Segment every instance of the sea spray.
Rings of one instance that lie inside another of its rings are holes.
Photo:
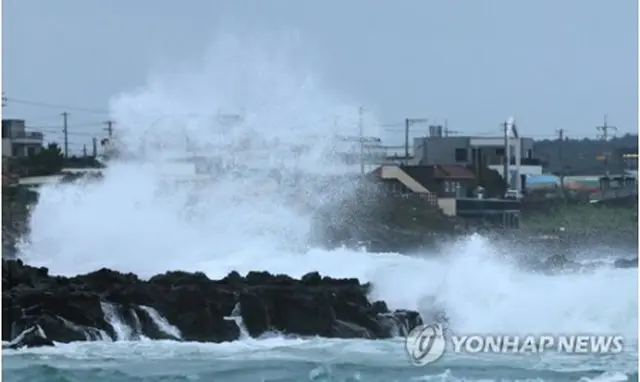
[[[230,321],[234,321],[238,328],[240,333],[240,339],[246,339],[251,338],[250,334],[249,334],[248,330],[244,324],[241,311],[241,304],[237,302],[229,316],[224,317],[225,320]]]
[[[295,170],[311,174],[359,172],[359,166],[340,165],[335,159],[334,121],[338,115],[340,133],[356,135],[358,102],[344,102],[339,90],[328,89],[305,67],[298,66],[280,49],[272,49],[279,41],[247,41],[221,37],[192,71],[157,75],[139,90],[120,94],[111,100],[112,117],[118,121],[121,148],[139,159],[111,163],[100,183],[43,188],[31,220],[30,246],[23,248],[23,255],[32,264],[49,266],[52,273],[73,275],[107,267],[147,277],[170,269],[199,270],[216,279],[232,271],[264,270],[299,277],[312,270],[333,277],[355,277],[373,284],[372,298],[385,300],[392,308],[420,309],[425,315],[433,309],[432,302],[448,316],[452,329],[458,332],[618,332],[637,337],[637,271],[599,268],[587,273],[545,275],[518,269],[508,257],[518,257],[536,248],[498,246],[481,236],[466,237],[435,252],[408,255],[393,253],[374,254],[342,248],[329,251],[308,244],[311,216],[286,199],[279,190],[266,187],[265,165],[284,174]],[[219,175],[214,182],[197,187],[189,184],[169,185],[158,164],[170,157],[191,157],[202,150],[236,164],[241,176]],[[310,204],[321,204],[326,196],[340,192],[344,184],[337,182],[319,193],[308,181],[291,185],[287,191],[308,199]],[[243,114],[243,122],[231,125],[217,120],[218,113]]]
[[[203,262],[222,256],[243,257],[249,255],[269,257],[281,251],[300,252],[306,249],[311,225],[310,211],[292,203],[288,195],[295,195],[306,205],[321,205],[326,198],[342,191],[350,183],[334,182],[328,187],[317,177],[360,171],[357,164],[343,165],[335,153],[354,151],[357,145],[339,140],[337,134],[355,135],[359,105],[346,103],[334,92],[324,89],[313,77],[312,73],[292,65],[290,58],[282,55],[277,41],[257,45],[222,36],[192,73],[167,74],[153,78],[147,86],[136,92],[122,94],[112,99],[112,115],[118,122],[118,148],[135,156],[134,160],[114,161],[105,172],[103,181],[97,184],[44,187],[31,219],[30,244],[21,249],[30,262],[49,266],[54,273],[76,274],[104,266],[131,271],[146,276],[172,268],[203,269]],[[191,158],[196,154],[220,158],[232,166],[229,172],[211,174],[214,182],[198,186],[188,183],[170,184],[176,169],[167,170],[167,161]],[[285,190],[269,187],[271,170],[280,173],[286,182],[296,174],[308,175],[312,180],[290,183]],[[230,124],[218,118],[220,114],[241,113],[240,122]],[[336,115],[341,123],[333,126]]]
[[[114,340],[119,341],[125,341],[134,339],[134,329],[132,328],[123,320],[118,311],[118,306],[111,303],[105,302],[101,302],[101,307],[104,314],[106,322],[112,327],[114,334]]]
[[[160,331],[171,336],[175,339],[180,340],[182,339],[182,335],[179,329],[175,326],[169,323],[167,319],[161,315],[158,311],[151,307],[141,305],[140,308],[145,312]]]

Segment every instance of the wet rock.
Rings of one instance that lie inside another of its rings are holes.
[[[142,280],[135,275],[104,269],[70,278],[49,275],[47,268],[30,267],[19,260],[3,260],[3,322],[2,337],[4,341],[12,341],[13,347],[47,345],[56,342],[88,341],[110,339],[114,340],[147,338],[210,342],[234,341],[245,331],[254,338],[273,331],[289,335],[343,338],[387,338],[406,331],[422,323],[418,313],[407,311],[390,312],[384,301],[370,302],[367,296],[371,287],[354,279],[333,279],[312,271],[298,280],[285,275],[274,275],[267,272],[251,272],[244,277],[234,271],[221,280],[211,280],[204,274],[173,271]],[[46,334],[37,339],[33,327]]]
[[[48,339],[42,328],[37,325],[33,325],[23,331],[7,345],[3,345],[3,349],[17,349],[27,347],[33,347],[54,346],[54,342]]]

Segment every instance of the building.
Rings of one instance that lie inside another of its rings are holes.
[[[625,170],[638,170],[638,146],[632,147],[620,148],[616,150],[614,154],[615,156],[614,160]]]
[[[505,152],[505,137],[442,136],[438,126],[433,126],[429,137],[414,138],[414,156],[408,163],[415,165],[457,165],[479,167],[487,167],[498,172],[502,176],[504,176]],[[509,170],[510,188],[522,190],[522,186],[519,175],[542,175],[542,168],[540,160],[534,158],[533,147],[534,139],[515,136],[509,139],[510,143],[509,147],[510,159]]]
[[[30,132],[26,131],[25,120],[15,119],[2,119],[2,157],[24,157],[36,154],[42,150],[44,137],[42,133],[38,132]]]
[[[484,199],[481,195],[477,195],[477,181],[473,172],[463,165],[383,165],[370,174],[372,178],[383,184],[391,191],[402,194],[414,193],[422,195],[430,204],[441,209],[443,213],[449,216],[456,216],[468,219],[479,219],[492,222],[504,227],[519,227],[520,201],[516,200],[496,199]]]

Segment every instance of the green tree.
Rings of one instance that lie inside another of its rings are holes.
[[[17,172],[22,176],[39,176],[52,175],[58,173],[62,170],[64,162],[64,157],[61,149],[56,142],[50,143],[38,153],[22,158],[18,158],[15,165],[17,169],[13,170]]]

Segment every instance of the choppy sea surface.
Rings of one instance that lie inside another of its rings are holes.
[[[229,272],[268,271],[298,277],[312,270],[331,277],[355,277],[372,285],[371,299],[386,301],[390,309],[415,309],[427,315],[434,306],[446,313],[452,330],[461,334],[589,334],[624,335],[628,350],[615,356],[582,356],[545,353],[509,355],[484,354],[476,357],[448,354],[434,364],[416,368],[408,361],[401,339],[383,341],[273,338],[210,344],[153,341],[72,343],[49,348],[3,351],[3,379],[10,382],[71,381],[85,382],[144,381],[516,381],[609,381],[638,380],[638,269],[614,269],[611,264],[615,258],[637,256],[637,251],[575,247],[570,254],[585,261],[601,261],[592,267],[554,274],[540,273],[522,266],[519,258],[543,258],[554,255],[538,247],[500,245],[477,234],[446,245],[432,253],[368,253],[363,249],[329,249],[308,244],[315,224],[309,210],[324,205],[330,196],[348,195],[348,185],[327,177],[331,183],[293,182],[287,190],[265,174],[275,171],[323,175],[361,171],[358,163],[350,167],[335,161],[335,151],[358,152],[358,147],[334,135],[357,136],[361,102],[348,100],[343,89],[328,88],[305,59],[304,50],[314,46],[266,33],[245,34],[220,32],[198,62],[177,62],[175,71],[156,72],[145,86],[113,96],[110,103],[111,118],[118,123],[113,145],[138,161],[110,163],[100,182],[43,187],[29,222],[30,233],[19,254],[29,264],[49,267],[51,274],[74,275],[106,267],[147,277],[170,270],[202,271],[212,278],[222,278]],[[219,165],[252,170],[240,177],[216,175],[213,182],[191,184],[194,168],[174,160],[196,155],[214,156]],[[362,116],[366,136],[385,136],[373,110]],[[283,194],[296,196],[306,207],[301,209]]]
[[[13,382],[68,381],[260,381],[504,381],[637,381],[637,348],[633,346],[624,353],[610,356],[596,356],[548,354],[493,355],[447,355],[430,365],[417,367],[410,363],[405,353],[401,339],[383,341],[310,339],[302,340],[272,338],[261,340],[247,340],[223,344],[182,343],[159,341],[104,343],[82,343],[63,345],[57,348],[11,351],[5,351],[3,357],[3,380]]]

